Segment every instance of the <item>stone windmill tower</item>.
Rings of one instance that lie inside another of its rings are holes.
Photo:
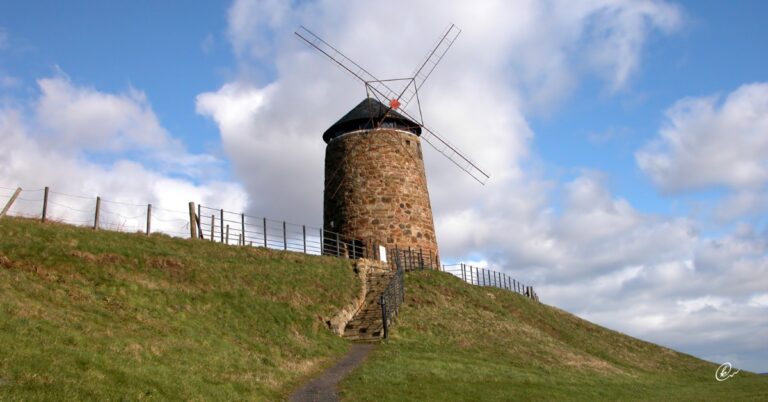
[[[365,244],[377,243],[389,248],[418,250],[425,260],[438,261],[438,249],[422,154],[421,139],[423,139],[482,184],[490,177],[461,152],[424,125],[417,92],[461,32],[452,23],[414,74],[406,79],[380,80],[303,26],[295,32],[298,36],[365,84],[367,97],[324,132],[323,139],[326,143],[324,206],[324,228]],[[415,98],[419,119],[405,111],[406,106]],[[392,87],[403,87],[398,92]]]

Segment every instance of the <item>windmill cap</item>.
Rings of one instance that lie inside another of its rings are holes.
[[[323,135],[323,140],[327,143],[334,138],[349,132],[360,130],[375,128],[378,123],[382,122],[380,127],[397,129],[409,131],[418,136],[422,133],[420,125],[399,113],[395,110],[389,108],[374,98],[366,98],[325,131]]]

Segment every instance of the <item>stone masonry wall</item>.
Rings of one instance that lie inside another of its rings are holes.
[[[437,256],[438,250],[419,136],[404,131],[380,128],[353,132],[333,139],[327,145],[325,163],[324,226],[328,230],[366,241],[384,242],[387,247],[421,249],[425,258]]]

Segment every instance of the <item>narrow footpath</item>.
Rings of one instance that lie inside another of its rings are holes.
[[[339,401],[337,386],[339,382],[355,368],[364,362],[370,352],[375,346],[375,344],[366,344],[356,343],[352,345],[350,352],[346,355],[335,365],[328,369],[319,377],[311,381],[293,394],[291,396],[289,400],[292,402],[334,402]]]

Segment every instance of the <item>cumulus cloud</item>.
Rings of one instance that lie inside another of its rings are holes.
[[[132,89],[128,94],[112,94],[77,86],[65,77],[39,79],[40,93],[31,111],[12,107],[0,107],[0,186],[7,188],[19,186],[32,191],[49,185],[53,191],[49,213],[61,220],[83,223],[91,219],[95,195],[119,202],[104,206],[104,221],[116,226],[125,225],[143,227],[143,222],[134,216],[144,212],[149,202],[156,208],[155,228],[181,234],[188,218],[168,211],[184,211],[188,201],[197,201],[238,211],[245,208],[247,197],[239,184],[198,176],[193,169],[182,175],[162,172],[169,167],[153,160],[171,158],[171,172],[175,172],[187,165],[215,163],[208,156],[185,153],[182,145],[161,126],[143,94]],[[39,195],[32,194],[14,204],[14,213],[40,215]],[[107,162],[97,163],[90,160],[87,151],[100,151]],[[126,151],[141,151],[155,156],[135,159],[126,156]],[[86,197],[71,197],[63,194]]]
[[[268,194],[272,197],[254,197],[253,207],[283,217],[291,208],[316,221],[321,216],[323,153],[322,132],[365,96],[363,85],[354,81],[292,34],[300,24],[311,28],[380,78],[400,77],[411,73],[450,20],[464,31],[422,91],[422,106],[427,123],[491,171],[494,191],[507,192],[521,176],[520,162],[528,156],[532,134],[522,112],[563,98],[577,83],[580,75],[592,73],[605,78],[611,88],[621,88],[637,68],[645,39],[656,31],[667,32],[681,24],[679,8],[660,1],[597,1],[565,6],[559,2],[498,2],[437,4],[398,2],[371,14],[371,3],[322,1],[293,5],[283,2],[235,1],[228,14],[228,35],[241,70],[240,77],[217,90],[198,96],[197,111],[218,122],[223,144],[250,194]],[[436,213],[457,212],[477,198],[477,185],[438,154],[427,152],[425,156]]]
[[[768,334],[768,321],[764,319],[768,311],[768,305],[763,303],[768,285],[768,258],[765,238],[744,227],[732,234],[718,239],[696,238],[692,259],[641,264],[618,272],[587,279],[584,287],[575,284],[547,285],[545,293],[562,303],[578,310],[583,317],[633,335],[656,342],[717,362],[729,360],[737,366],[764,370],[766,338]],[[617,314],[615,304],[622,305],[622,312]],[[587,298],[582,292],[585,288],[591,290]]]
[[[723,186],[738,190],[759,188],[768,182],[768,93],[768,83],[745,84],[723,98],[715,96],[682,99],[675,103],[666,113],[669,122],[660,130],[660,136],[636,154],[637,164],[661,189],[671,192],[694,190],[714,186]]]
[[[57,146],[63,146],[86,150],[103,150],[113,152],[119,152],[134,148],[148,149],[168,147],[170,139],[168,133],[161,127],[144,94],[134,89],[129,90],[127,94],[118,95],[100,92],[90,88],[76,87],[67,78],[59,76],[37,80],[41,93],[36,108],[36,114],[51,141],[55,141]]]

